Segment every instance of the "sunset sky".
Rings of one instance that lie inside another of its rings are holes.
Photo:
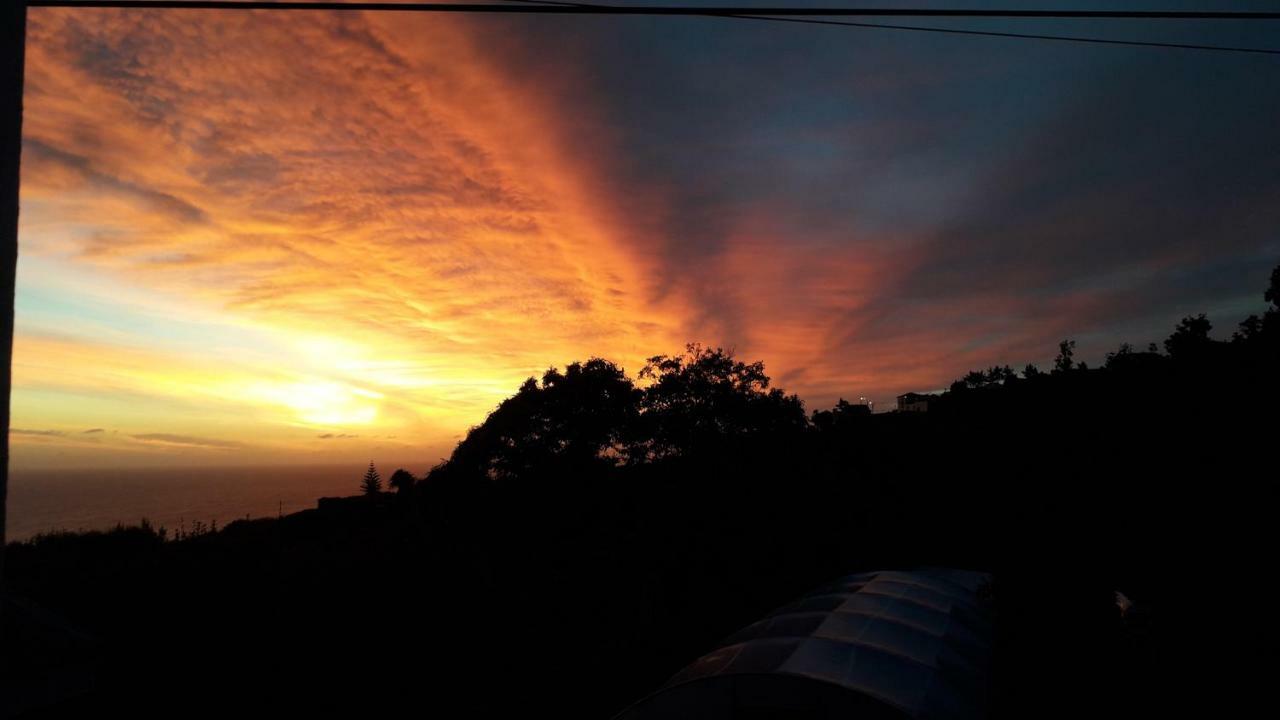
[[[1260,303],[1267,276],[1280,257],[1280,58],[710,19],[31,9],[28,28],[19,264],[12,398],[12,464],[17,468],[348,461],[381,458],[435,461],[528,375],[597,355],[636,372],[647,355],[676,352],[691,341],[734,348],[744,360],[763,360],[777,385],[802,396],[810,410],[865,395],[886,408],[898,392],[938,389],[974,367],[1048,362],[1066,336],[1091,363],[1121,342],[1159,342],[1184,314],[1208,312],[1221,338]],[[1018,29],[1280,47],[1280,25],[1111,24],[1023,23]],[[972,22],[963,26],[1011,30],[1011,23]]]

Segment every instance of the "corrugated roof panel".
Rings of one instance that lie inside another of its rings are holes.
[[[977,718],[985,707],[986,673],[990,663],[992,622],[988,600],[979,593],[989,582],[989,575],[958,570],[928,569],[912,571],[879,571],[847,576],[829,584],[734,634],[723,647],[704,656],[669,681],[662,690],[623,713],[619,718],[686,717],[727,720],[743,713],[789,705],[779,692],[797,692],[794,707],[804,707],[806,693],[819,693],[819,687],[840,689],[822,696],[848,702],[849,718],[879,707],[878,716],[896,712],[908,718]],[[752,708],[756,698],[769,697],[769,707]],[[701,698],[703,694],[732,693],[732,697]],[[706,708],[719,708],[713,714],[705,714]]]

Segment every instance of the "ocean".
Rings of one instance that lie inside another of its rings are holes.
[[[80,470],[11,470],[7,503],[7,541],[23,540],[49,530],[85,530],[108,529],[120,524],[136,524],[146,517],[153,525],[174,529],[198,522],[222,526],[236,519],[270,517],[315,507],[318,497],[357,495],[366,464],[343,465],[266,467],[108,469]],[[384,482],[395,468],[379,468]],[[425,468],[405,467],[420,477]]]

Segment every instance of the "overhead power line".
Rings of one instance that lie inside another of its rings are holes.
[[[516,4],[482,3],[311,2],[299,1],[272,2],[220,0],[28,0],[28,7],[200,10],[321,10],[552,15],[677,16],[708,17],[961,35],[1123,46],[1128,46],[1271,55],[1280,55],[1280,49],[1108,38],[1041,33],[999,31],[865,22],[831,19],[837,17],[906,17],[948,19],[980,19],[1205,20],[1267,21],[1280,19],[1280,12],[1242,11],[1166,11],[884,8],[877,7],[795,8],[672,6],[622,6],[540,0],[506,0]]]
[[[1102,38],[1083,36],[1031,33],[990,31],[944,27],[872,23],[802,17],[777,16],[753,11],[749,14],[736,14],[717,16],[735,19],[809,24],[979,36],[1114,45],[1245,53],[1280,55],[1280,49],[1229,46]],[[605,7],[593,4],[552,0],[503,0],[509,2],[540,6]],[[1269,16],[1280,16],[1280,13],[1259,13],[1247,19],[1275,19]],[[975,12],[996,13],[1002,11],[932,11],[937,12]],[[1201,13],[1215,17],[1199,19],[1223,19],[1221,14]],[[1169,13],[1161,14],[1161,19],[1167,19]],[[996,17],[994,14],[982,17]]]
[[[314,2],[286,0],[279,2],[220,0],[28,0],[28,7],[143,8],[172,9],[362,10],[369,11],[557,14],[716,16],[751,15],[781,17],[851,17],[1012,18],[1035,19],[1172,19],[1195,20],[1279,20],[1280,12],[1244,11],[1186,11],[963,9],[857,7],[728,7],[706,6],[620,6],[577,3],[507,5],[492,3],[350,2]]]
[[[740,19],[883,29],[978,36],[1011,38],[1112,45],[1181,49],[1224,52],[1280,55],[1280,49],[1245,47],[1103,38],[1082,36],[972,30],[966,29],[875,23],[864,23],[849,21],[740,15],[731,17]]]

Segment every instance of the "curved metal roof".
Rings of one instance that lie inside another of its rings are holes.
[[[828,585],[728,637],[723,646],[692,663],[657,692],[620,714],[619,720],[662,718],[803,717],[976,718],[984,715],[992,632],[991,611],[980,590],[990,581],[987,574],[939,568],[906,571],[877,571],[848,576]]]

